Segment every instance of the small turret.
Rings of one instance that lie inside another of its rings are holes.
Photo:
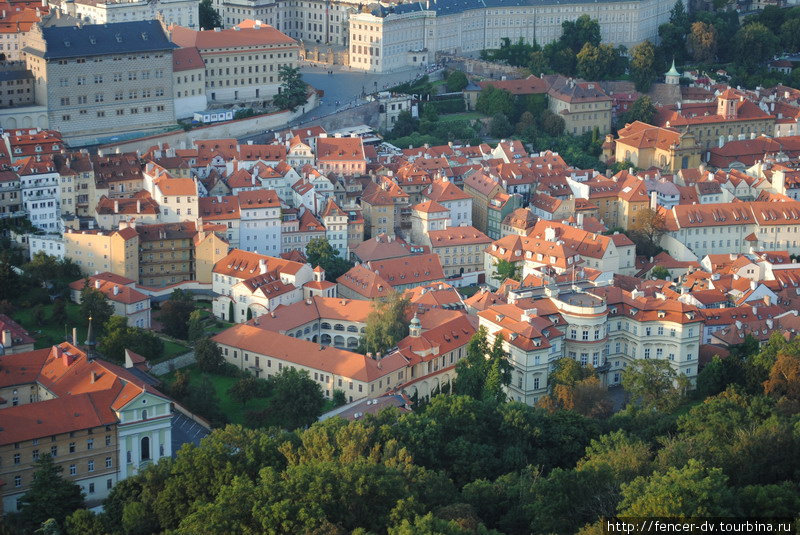
[[[674,57],[672,63],[670,70],[665,74],[665,83],[671,85],[679,85],[680,81],[681,73],[676,70]]]
[[[409,328],[409,335],[412,337],[420,337],[422,328],[421,323],[416,313],[415,314],[410,323]]]

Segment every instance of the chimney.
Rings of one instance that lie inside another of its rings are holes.
[[[118,200],[114,200],[114,211],[115,213],[119,213],[119,202]]]
[[[115,295],[115,296],[119,294],[119,286],[117,285],[116,284],[113,288],[113,295]]]
[[[100,289],[101,285],[101,281],[98,279],[96,279],[95,282],[95,289]]]
[[[260,259],[259,260],[259,273],[264,275],[267,271],[267,266],[266,259],[262,258]]]
[[[76,348],[78,344],[77,329],[76,327],[73,327],[72,332],[72,345],[76,346]]]
[[[13,346],[12,334],[9,329],[2,330],[2,345],[5,350]]]

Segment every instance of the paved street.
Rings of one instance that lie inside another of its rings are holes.
[[[292,122],[293,125],[303,123],[332,114],[341,109],[358,105],[363,103],[362,92],[371,93],[385,89],[406,81],[411,80],[426,71],[418,69],[411,69],[389,74],[373,74],[350,70],[346,67],[337,65],[332,67],[305,62],[301,62],[301,73],[304,81],[316,88],[324,91],[322,102],[319,106]],[[239,142],[250,141],[257,143],[268,143],[272,136],[259,133],[240,138]],[[333,74],[327,74],[329,70],[333,70]],[[335,106],[338,100],[340,106]]]
[[[339,101],[341,107],[351,104],[362,102],[360,98],[363,92],[371,93],[377,90],[383,90],[418,76],[422,71],[417,68],[390,74],[373,74],[350,70],[346,67],[340,66],[329,67],[325,65],[318,66],[312,63],[302,63],[301,72],[304,80],[315,88],[324,90],[323,102],[320,106],[303,116],[304,121],[333,113],[337,108],[334,102]],[[334,70],[332,75],[326,74],[330,70]]]

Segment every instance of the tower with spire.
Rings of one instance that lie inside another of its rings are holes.
[[[672,63],[670,70],[665,74],[665,80],[666,84],[671,85],[679,85],[680,81],[681,73],[676,70],[674,57]]]
[[[84,343],[87,357],[87,359],[92,360],[95,356],[95,349],[96,343],[95,336],[93,330],[93,325],[92,318],[90,315],[87,330],[87,337]]]

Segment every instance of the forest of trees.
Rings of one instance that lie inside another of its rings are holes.
[[[420,535],[425,534],[600,534],[602,516],[724,517],[795,517],[800,507],[800,342],[788,343],[777,334],[762,349],[750,338],[724,359],[715,359],[700,373],[697,390],[688,391],[666,362],[643,361],[625,371],[624,383],[633,401],[623,410],[611,416],[589,368],[560,363],[551,383],[551,393],[539,408],[505,400],[496,385],[506,383],[502,351],[479,331],[470,346],[452,395],[440,394],[407,414],[393,409],[354,421],[333,419],[291,432],[272,427],[253,429],[231,426],[216,430],[198,446],[185,445],[174,459],[167,459],[120,483],[113,489],[102,513],[60,511],[53,522],[62,524],[67,535],[134,534],[279,534],[283,533]],[[61,495],[73,495],[50,475],[39,477]],[[23,503],[41,503],[41,497],[27,496]],[[489,360],[473,358],[482,351]]]

